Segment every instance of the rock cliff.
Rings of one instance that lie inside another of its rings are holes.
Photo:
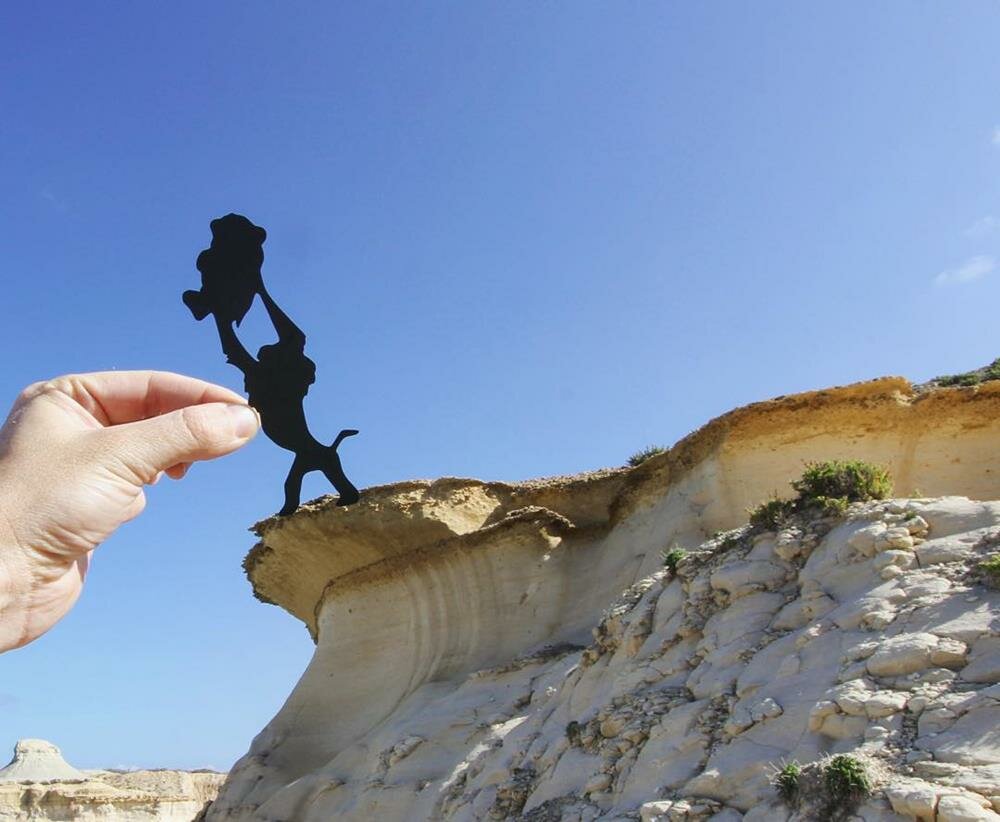
[[[76,821],[127,822],[189,822],[217,793],[225,775],[212,772],[192,772],[164,770],[119,772],[115,771],[79,771],[66,763],[57,747],[45,740],[25,739],[16,743],[13,760],[0,771],[0,820]]]
[[[1000,597],[979,565],[1000,547],[999,384],[918,392],[903,378],[889,379],[777,399],[732,411],[637,467],[514,485],[452,479],[369,488],[358,505],[337,509],[329,498],[255,526],[261,540],[244,562],[255,593],[301,619],[317,642],[315,656],[279,713],[258,736],[204,816],[208,820],[666,819],[765,820],[832,818],[854,812],[867,821],[1000,819]],[[805,512],[772,531],[745,526],[747,508],[786,488],[808,460],[865,459],[890,468],[900,499],[855,504],[838,517]],[[781,769],[797,772],[785,802],[771,784]],[[664,567],[662,553],[671,548],[688,550],[674,571]]]

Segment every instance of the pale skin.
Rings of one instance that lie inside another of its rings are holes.
[[[31,385],[20,394],[0,432],[0,652],[25,645],[45,633],[69,611],[81,593],[93,550],[122,524],[140,515],[146,504],[144,487],[155,483],[164,474],[176,480],[183,477],[191,463],[227,455],[253,438],[259,428],[259,419],[243,397],[219,386],[169,372],[135,371],[71,375]]]

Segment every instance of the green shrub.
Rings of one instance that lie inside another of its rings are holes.
[[[936,378],[935,380],[940,386],[947,387],[961,386],[966,387],[978,384],[982,380],[977,372],[968,372],[960,374],[949,375]]]
[[[802,477],[790,483],[798,495],[793,500],[784,500],[776,497],[762,503],[748,512],[751,526],[775,530],[785,525],[794,513],[807,509],[818,509],[826,516],[843,516],[851,502],[886,498],[892,493],[892,482],[888,471],[884,467],[857,460],[832,460],[807,463]]]
[[[801,766],[795,760],[784,765],[775,774],[772,780],[772,784],[781,799],[787,804],[792,804],[797,800],[800,787]]]
[[[848,755],[838,755],[829,761],[823,771],[824,782],[831,806],[837,809],[841,809],[866,797],[872,792],[872,787],[864,766],[860,761]]]
[[[956,386],[962,386],[966,387],[976,385],[980,383],[1000,379],[1000,357],[984,368],[968,372],[934,378],[934,382],[941,386],[947,387]]]
[[[768,530],[776,530],[786,523],[790,516],[795,512],[796,506],[794,500],[785,500],[775,497],[749,510],[749,521],[752,526],[764,528]]]
[[[799,499],[804,502],[819,501],[823,499],[845,499],[849,502],[888,498],[892,491],[892,484],[888,471],[883,467],[857,460],[832,460],[808,463],[800,479],[792,482],[792,487],[799,493]]]
[[[687,555],[687,551],[676,547],[662,553],[663,564],[672,575],[676,575],[677,564]]]
[[[979,563],[978,568],[990,586],[1000,588],[1000,553],[993,555]]]
[[[666,448],[662,446],[653,445],[645,448],[635,453],[629,457],[628,462],[629,466],[634,467],[639,465],[655,455],[666,452]]]

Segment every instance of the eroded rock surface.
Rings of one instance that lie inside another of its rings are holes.
[[[21,739],[15,745],[12,761],[0,771],[0,782],[34,781],[60,779],[69,780],[81,780],[86,778],[85,774],[70,766],[64,759],[58,747],[48,741],[39,739]]]
[[[990,386],[913,395],[904,380],[890,379],[751,406],[723,417],[639,468],[516,486],[461,480],[410,483],[370,490],[361,504],[343,510],[322,502],[285,520],[265,522],[246,566],[258,595],[300,616],[318,642],[315,657],[283,708],[255,740],[204,817],[209,820],[663,819],[768,820],[811,819],[832,812],[818,775],[831,755],[848,753],[864,764],[875,792],[852,811],[861,819],[1000,819],[1000,597],[974,569],[1000,545],[1000,502],[1000,490],[994,453],[1000,441],[1000,389]],[[776,534],[740,528],[746,509],[800,474],[805,459],[861,458],[889,465],[899,490],[922,489],[920,497],[854,505],[842,519],[803,516]],[[804,766],[804,794],[790,808],[769,784],[776,768],[794,759]],[[662,567],[661,552],[676,546],[690,551],[673,575]]]

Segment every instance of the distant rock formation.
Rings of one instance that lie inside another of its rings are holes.
[[[58,747],[47,741],[38,739],[22,739],[15,744],[13,760],[0,771],[0,782],[71,780],[85,780],[87,776],[66,763]]]
[[[79,771],[66,763],[57,747],[46,740],[26,739],[16,742],[13,760],[0,771],[0,821],[17,820],[99,822],[189,822],[217,793],[224,779],[224,774],[207,771],[191,772],[163,770],[117,771]]]
[[[764,822],[844,816],[853,809],[865,822],[1000,820],[1000,594],[977,568],[999,550],[1000,501],[1000,383],[917,392],[901,377],[787,397],[734,410],[635,468],[518,484],[453,479],[409,482],[367,490],[360,503],[347,509],[322,500],[291,517],[258,523],[261,540],[244,562],[256,595],[301,618],[318,644],[314,658],[279,713],[258,735],[202,818],[209,822],[371,820],[698,820]],[[799,514],[774,532],[746,526],[746,509],[787,488],[808,460],[864,459],[890,467],[900,499],[852,505],[843,515]],[[785,764],[794,764],[794,788],[781,799],[770,780]],[[663,565],[663,552],[687,550],[673,573]]]

